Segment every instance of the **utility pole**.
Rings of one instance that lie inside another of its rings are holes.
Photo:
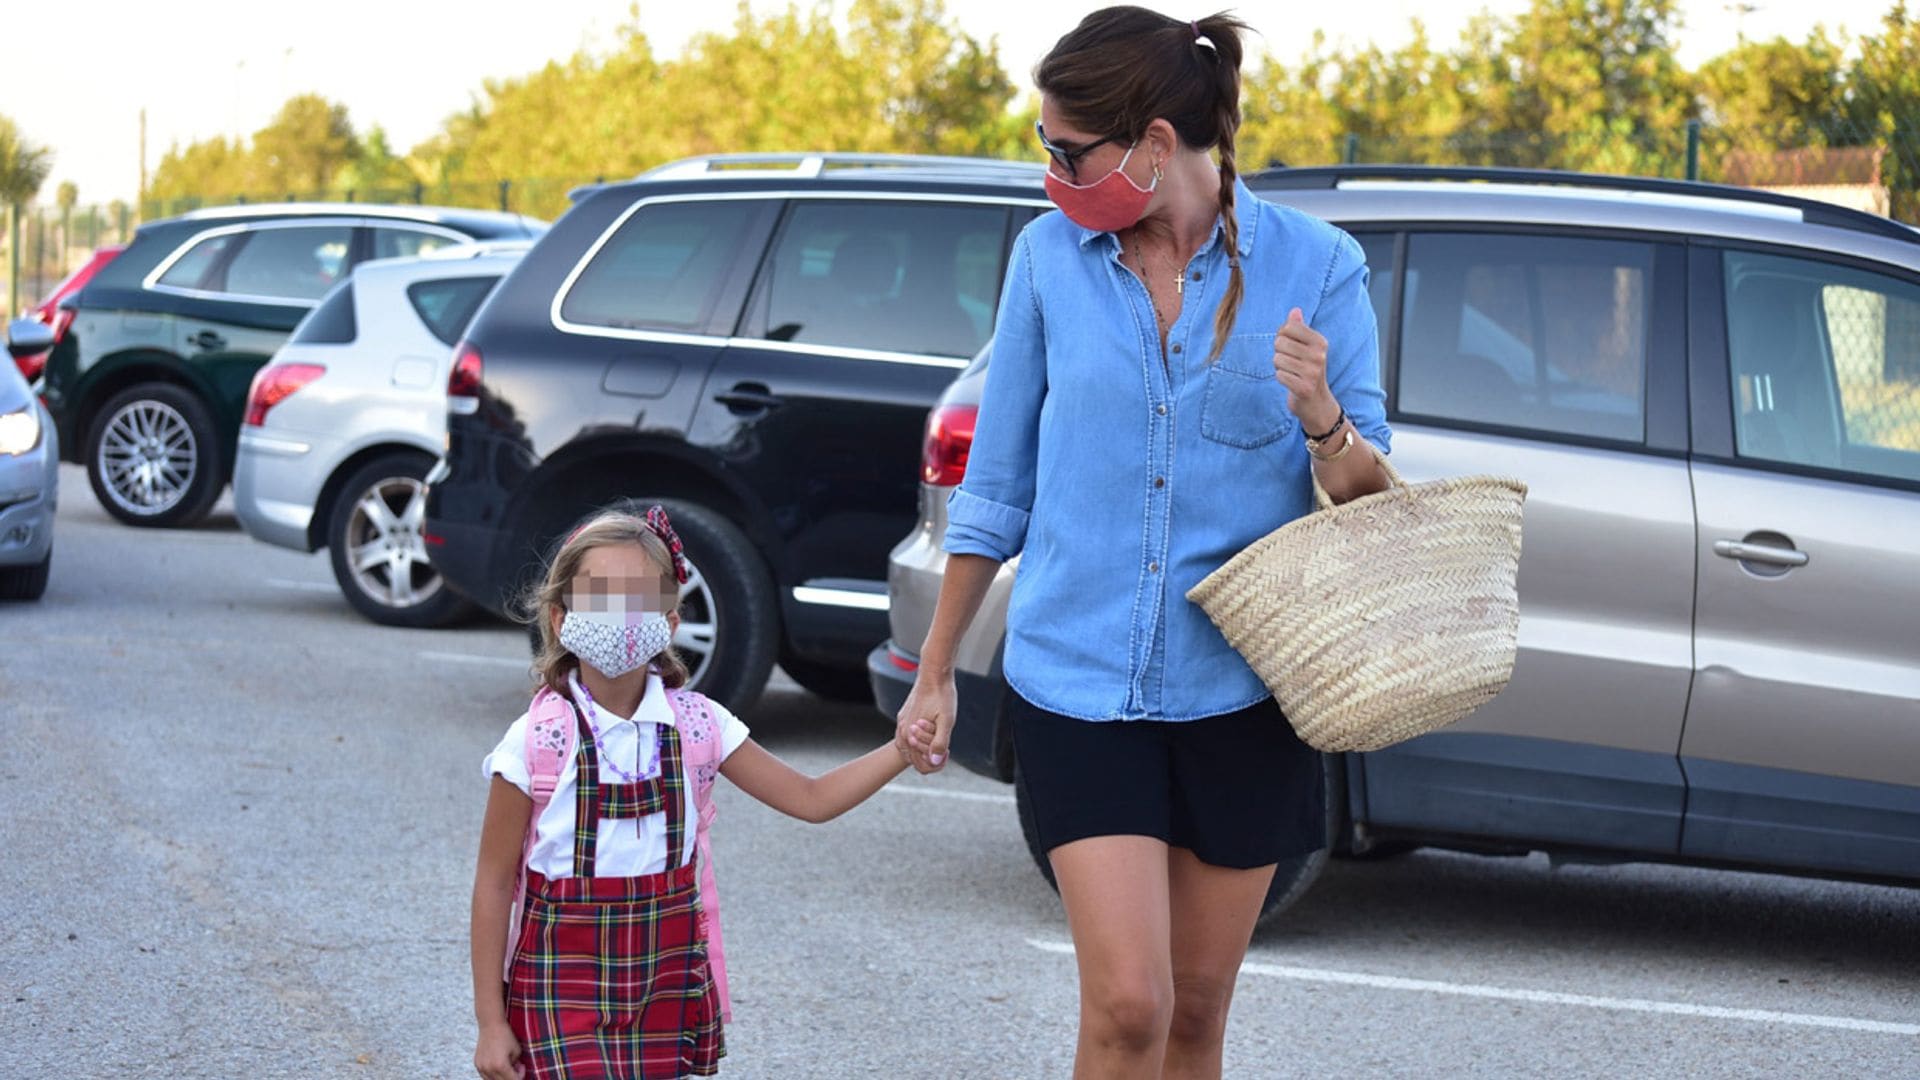
[[[140,126],[139,135],[139,174],[138,205],[142,208],[141,212],[143,215],[148,186],[147,163],[147,110],[142,106],[139,115]]]

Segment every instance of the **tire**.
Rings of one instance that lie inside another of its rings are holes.
[[[0,601],[32,601],[40,599],[44,593],[49,579],[52,553],[50,549],[47,556],[38,563],[26,566],[0,568]]]
[[[874,700],[871,678],[864,667],[852,668],[822,664],[783,654],[778,663],[784,672],[806,690],[830,702],[849,704],[873,704]]]
[[[1255,927],[1264,927],[1275,921],[1307,891],[1322,872],[1329,858],[1329,844],[1316,851],[1279,862]],[[1014,781],[1017,813],[1021,830],[1031,857],[1049,886],[1059,891],[1050,863],[1042,846],[1023,774],[1016,760]],[[1328,829],[1330,838],[1336,830],[1335,807],[1332,803],[1333,784],[1323,782],[1323,794],[1328,800]],[[1331,766],[1331,759],[1323,758],[1323,772]]]
[[[693,676],[687,686],[715,699],[737,715],[749,711],[766,687],[781,640],[778,597],[772,575],[747,537],[727,518],[700,505],[678,500],[627,499],[616,505],[638,513],[657,502],[665,509],[682,543],[690,574],[681,595],[681,625],[673,641]],[[544,538],[562,536],[578,519],[550,523],[539,549],[551,556],[555,543]],[[537,650],[540,635],[536,625],[528,631],[533,648]]]
[[[214,506],[224,485],[213,413],[197,395],[178,386],[158,382],[135,385],[112,396],[96,413],[85,440],[85,460],[89,481],[98,500],[111,516],[127,524],[151,527],[186,527],[201,521]]]
[[[478,609],[446,586],[444,580],[430,564],[422,533],[425,497],[424,479],[433,461],[420,454],[395,452],[372,459],[349,476],[328,511],[327,541],[335,579],[348,603],[369,620],[387,626],[426,628],[448,627],[471,617]]]

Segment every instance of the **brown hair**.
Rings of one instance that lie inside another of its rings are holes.
[[[588,515],[561,544],[542,578],[531,587],[519,604],[521,618],[538,628],[539,644],[532,669],[536,682],[564,696],[568,694],[568,677],[579,669],[579,660],[559,642],[549,614],[556,608],[566,609],[572,584],[588,551],[597,547],[618,544],[637,544],[660,572],[662,595],[676,598],[680,595],[671,554],[665,542],[637,515],[619,510],[604,510]],[[670,645],[652,662],[667,689],[683,687],[691,677],[685,662]]]
[[[1200,150],[1219,149],[1220,200],[1230,271],[1227,290],[1216,313],[1212,359],[1217,358],[1232,328],[1244,292],[1234,208],[1235,136],[1240,123],[1239,84],[1242,55],[1241,33],[1250,30],[1245,22],[1223,13],[1189,23],[1135,6],[1114,6],[1091,13],[1057,43],[1034,70],[1035,84],[1075,126],[1091,133],[1115,134],[1137,142],[1155,118],[1165,118],[1185,145]]]

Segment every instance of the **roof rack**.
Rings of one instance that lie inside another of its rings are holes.
[[[1708,182],[1537,169],[1482,166],[1438,166],[1396,164],[1283,167],[1262,170],[1247,177],[1268,188],[1336,188],[1345,180],[1472,181],[1521,185],[1534,184],[1688,196],[1798,209],[1804,222],[1920,243],[1920,230],[1876,214],[1776,192]]]
[[[830,169],[853,168],[883,168],[973,171],[1005,174],[1036,175],[1043,169],[1043,163],[972,157],[844,152],[771,152],[703,155],[670,162],[641,173],[637,178],[653,180],[681,179],[733,172],[775,173],[800,177],[815,177]]]

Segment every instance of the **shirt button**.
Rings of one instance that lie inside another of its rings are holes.
[[[1202,273],[1196,270],[1192,275],[1192,280],[1196,282],[1202,281],[1203,277]]]
[[[1163,416],[1167,414],[1168,410],[1166,405],[1163,403],[1157,406],[1156,410],[1157,414]]]
[[[1171,346],[1171,352],[1175,354],[1180,354],[1182,351],[1182,345],[1176,343]]]
[[[1154,486],[1157,488],[1164,488],[1165,484],[1165,477],[1156,477],[1154,481]]]
[[[1157,561],[1150,563],[1148,569],[1150,573],[1157,573],[1159,568]]]

